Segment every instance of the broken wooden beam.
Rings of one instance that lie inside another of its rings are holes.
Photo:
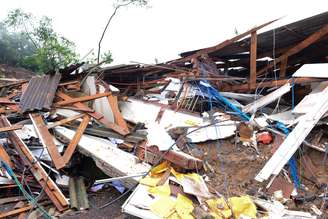
[[[108,95],[108,101],[112,110],[114,117],[115,122],[123,129],[127,131],[129,131],[129,129],[126,122],[123,117],[118,107],[118,105],[117,96],[110,95],[109,97]]]
[[[266,81],[259,83],[256,84],[256,88],[267,88],[279,86],[283,86],[285,84],[289,82],[291,82],[292,79],[280,79],[276,80]],[[234,85],[230,86],[225,84],[226,85],[222,86],[221,91],[231,91],[242,92],[251,90],[255,90],[254,89],[250,89],[250,85],[247,83],[245,84]],[[303,77],[305,78],[294,78],[294,84],[303,84],[315,82],[320,82],[328,79],[326,78],[309,78]]]
[[[68,123],[84,116],[84,114],[80,114],[67,118],[63,119],[59,121],[57,121],[51,124],[48,124],[47,127],[49,129],[54,128],[54,127],[62,125]]]
[[[65,164],[69,162],[81,138],[90,120],[90,118],[88,115],[84,115],[83,118],[83,119],[76,131],[75,135],[74,136],[67,147],[65,151],[63,157],[63,161],[64,159]]]
[[[12,104],[17,105],[17,103],[10,100],[8,99],[10,98],[2,98],[4,97],[0,98],[0,104]]]
[[[64,109],[68,109],[81,112],[89,112],[91,113],[96,111],[94,110],[89,108],[89,109],[80,108],[68,106],[59,106],[55,108]]]
[[[9,203],[21,201],[25,200],[27,199],[23,196],[12,196],[14,197],[9,197],[1,198],[0,201],[0,205],[3,205]]]
[[[30,118],[32,122],[36,132],[42,144],[45,148],[47,148],[49,154],[56,168],[56,169],[60,169],[64,167],[65,163],[62,157],[59,152],[57,147],[54,142],[54,138],[49,132],[47,126],[44,122],[42,116],[36,113],[32,114],[29,114]]]
[[[279,76],[280,78],[284,78],[286,77],[286,73],[288,61],[288,57],[287,57],[283,59],[280,64],[280,71]]]
[[[106,127],[111,129],[120,134],[124,136],[130,133],[119,126],[105,119],[103,115],[99,113],[95,112],[88,112],[88,116],[89,115],[94,118],[100,123],[104,125]],[[59,91],[56,95],[65,100],[67,100],[74,99],[64,93]],[[80,102],[79,102],[72,104],[76,107],[84,109],[89,109],[90,111],[90,108]]]
[[[156,164],[160,158],[162,158],[170,162],[174,165],[183,169],[188,170],[202,169],[203,167],[203,161],[181,151],[176,151],[172,150],[166,151],[159,151],[158,147],[156,146],[149,146],[139,145],[139,158],[143,158],[146,161],[152,164]]]
[[[257,62],[256,64],[257,56],[257,32],[255,31],[251,33],[251,37],[250,54],[250,82],[249,84],[251,89],[255,89],[256,87],[256,80],[257,76],[256,72]]]
[[[20,129],[24,126],[22,125],[15,125],[8,127],[4,127],[0,128],[0,133],[3,132],[11,131]]]
[[[15,216],[23,212],[29,211],[29,210],[33,209],[33,205],[27,205],[27,206],[20,208],[12,210],[5,212],[0,212],[0,219],[3,218],[7,218]]]
[[[274,67],[274,65],[279,63],[291,56],[297,53],[306,48],[315,42],[319,40],[323,37],[328,34],[328,25],[326,25],[320,29],[312,34],[302,41],[290,49],[265,67],[258,71],[257,74],[258,76],[262,76],[265,72],[273,67]]]
[[[103,93],[99,93],[94,95],[85,96],[74,98],[69,99],[57,102],[56,104],[55,102],[55,106],[62,106],[76,103],[89,101],[92,100],[97,99],[102,97],[106,97],[112,94],[110,93],[112,92],[107,92]]]
[[[15,131],[8,131],[8,138],[12,143],[15,147],[19,155],[25,164],[25,165],[29,166],[29,169],[35,178],[42,188],[44,188],[44,192],[48,195],[49,198],[59,211],[63,211],[68,209],[69,203],[61,191],[53,181],[48,175],[39,162],[33,155],[29,149],[25,144],[18,136]],[[6,117],[2,116],[0,120],[0,127],[12,126]]]

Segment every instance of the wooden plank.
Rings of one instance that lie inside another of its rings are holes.
[[[257,32],[255,31],[251,33],[251,37],[250,54],[250,87],[251,89],[255,89],[256,87],[256,80],[257,76],[256,71],[257,48]]]
[[[56,169],[60,169],[64,167],[65,165],[64,161],[59,152],[57,147],[54,142],[53,137],[49,132],[47,127],[43,120],[42,116],[36,113],[32,114],[29,114],[30,118],[32,122],[36,132],[42,144],[45,148],[47,148],[49,154],[56,168]]]
[[[80,114],[67,118],[63,119],[59,121],[57,121],[51,124],[48,124],[47,127],[49,129],[51,129],[57,126],[58,126],[68,123],[84,116],[84,114]],[[1,131],[1,127],[0,129]]]
[[[280,80],[275,80],[262,82],[257,84],[256,85],[257,88],[261,88],[265,87],[268,88],[272,87],[281,86],[289,82],[291,82],[291,79],[278,79]],[[234,91],[241,92],[246,91],[253,90],[255,89],[250,89],[250,85],[247,83],[245,84],[235,85],[231,86],[227,85],[222,86],[221,89],[223,91]],[[320,78],[295,78],[294,80],[294,84],[303,84],[307,83],[318,82],[327,80],[328,79]]]
[[[284,166],[290,159],[297,150],[313,128],[318,122],[321,118],[328,110],[328,87],[321,92],[321,96],[320,101],[313,106],[311,111],[306,114],[298,123],[291,133],[288,135],[284,141],[258,174],[255,178],[257,181],[262,182],[267,179],[272,175],[278,175]]]
[[[15,197],[11,197],[1,198],[0,201],[0,205],[3,205],[9,203],[15,202],[22,201],[26,199],[24,196],[13,196]]]
[[[8,83],[4,85],[2,85],[1,84],[0,89],[6,87],[15,86],[22,85],[20,84],[28,82],[28,80],[23,80],[21,81],[20,81],[12,83]]]
[[[68,100],[60,101],[55,104],[55,106],[62,106],[71,104],[80,102],[84,102],[96,99],[103,97],[107,97],[107,96],[111,95],[111,92],[107,92],[103,93],[99,93],[94,95],[84,96],[76,98],[72,98]]]
[[[95,112],[89,113],[88,111],[88,114],[106,127],[111,129],[120,134],[125,136],[126,135],[130,133],[126,131],[119,126],[105,119],[103,115],[99,113]],[[67,100],[74,99],[64,93],[59,91],[57,94],[59,97],[65,100]],[[84,103],[76,102],[78,103],[74,103],[73,106],[84,109],[89,109],[89,110],[91,109],[83,104]]]
[[[1,108],[0,110],[0,114],[4,114],[15,113],[19,111],[17,110],[11,109],[7,109]]]
[[[25,164],[29,166],[29,169],[41,187],[43,187],[45,192],[49,198],[59,211],[63,211],[68,208],[69,204],[67,200],[61,191],[53,181],[47,174],[46,172],[38,161],[33,155],[29,149],[25,144],[18,136],[15,131],[8,132],[8,137],[12,143],[15,147],[19,155]],[[3,115],[0,120],[0,127],[9,126],[11,125],[7,118]]]
[[[59,86],[63,86],[75,84],[80,84],[80,81],[67,81],[69,82],[64,82],[59,84]]]
[[[1,160],[5,161],[7,165],[8,164],[12,169],[14,166],[10,158],[10,157],[4,148],[3,145],[0,144],[0,156]]]
[[[285,78],[286,76],[287,65],[288,61],[288,57],[287,57],[283,59],[280,64],[280,70],[279,77],[281,78]]]
[[[60,91],[59,91],[55,94],[59,97],[65,100],[68,100],[73,99],[73,98],[64,93]],[[74,103],[73,106],[77,108],[88,110],[93,110],[85,105],[85,104],[78,102],[79,103]],[[102,116],[101,114],[96,112],[91,112],[93,113],[88,113],[89,115],[97,120],[101,120],[99,119],[103,118],[103,114]]]
[[[0,185],[0,189],[10,189],[15,188],[18,186],[16,185]]]
[[[15,125],[8,127],[4,127],[0,128],[0,133],[3,132],[11,131],[20,129],[24,126],[22,125]]]
[[[67,148],[64,153],[63,158],[65,165],[70,161],[71,157],[73,154],[85,130],[90,120],[90,118],[88,115],[84,115],[83,118],[83,119],[78,128],[74,136],[67,147]]]
[[[109,97],[108,95],[108,101],[112,110],[112,111],[114,115],[115,122],[122,128],[127,131],[129,131],[128,126],[126,122],[121,114],[120,109],[119,111],[118,105],[117,96],[110,95]]]
[[[25,212],[33,208],[33,206],[31,205],[30,205],[17,209],[15,209],[10,211],[4,212],[0,212],[0,219],[2,218],[6,218],[15,216],[23,212]]]
[[[2,104],[3,104],[12,110],[17,111],[21,110],[19,109],[21,108],[17,105],[18,104],[12,101],[7,97],[3,97],[2,99],[1,97]]]
[[[10,98],[6,98],[2,97],[0,99],[0,104],[10,104],[17,105],[17,103],[10,100],[8,99]]]
[[[328,34],[328,25],[326,25],[299,43],[297,44],[282,55],[274,60],[276,61],[274,62],[272,62],[265,67],[258,71],[257,74],[258,76],[262,76],[263,73],[270,69],[274,66],[274,63],[277,64],[279,63],[290,56],[295,54],[306,48],[323,37],[324,36]]]
[[[68,109],[76,111],[85,112],[91,112],[91,113],[96,111],[92,109],[83,109],[75,107],[67,106],[59,106],[55,108],[65,109]]]

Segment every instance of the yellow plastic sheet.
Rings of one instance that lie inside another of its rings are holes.
[[[191,214],[194,208],[193,206],[193,202],[188,198],[180,194],[179,193],[176,202],[176,208],[175,206],[176,211],[181,218],[186,219],[194,219],[194,218]]]
[[[170,164],[166,161],[163,162],[155,167],[151,170],[151,174],[152,176],[157,175],[163,173],[168,169],[170,168]]]
[[[196,182],[200,182],[200,180],[201,176],[195,173],[191,173],[187,174],[180,173],[176,171],[175,171],[172,167],[171,172],[175,177],[178,181],[182,181],[185,177],[188,177],[192,179]]]
[[[256,216],[257,210],[255,205],[249,196],[243,196],[241,197],[232,197],[228,200],[233,212],[235,218],[239,218],[242,215],[248,216],[252,218],[256,218]]]
[[[164,173],[167,169],[171,168],[169,163],[166,161],[163,162],[151,170],[150,175],[148,175],[140,180],[139,182],[144,185],[152,187],[155,187],[157,184],[161,179]]]
[[[180,217],[176,211],[174,212],[168,217],[165,219],[184,219]]]
[[[212,213],[213,216],[217,219],[224,219],[228,218],[232,216],[232,213],[229,207],[223,198],[218,198],[220,199],[210,199],[206,201],[207,204]]]
[[[160,217],[165,218],[167,218],[173,214],[175,210],[176,200],[168,196],[163,196],[150,205],[150,208],[152,212]]]
[[[147,190],[151,193],[155,195],[162,196],[170,196],[171,192],[170,187],[169,185],[162,185],[164,186],[151,187]]]
[[[185,124],[193,126],[198,126],[199,124],[199,122],[190,120],[186,120],[185,123]]]
[[[160,176],[153,177],[147,176],[141,179],[139,182],[144,185],[152,187],[155,187],[160,180],[161,180],[161,176],[159,175]]]

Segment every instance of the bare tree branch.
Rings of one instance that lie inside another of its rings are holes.
[[[127,3],[123,4],[121,4],[117,5],[114,10],[107,23],[104,29],[100,39],[98,43],[98,47],[97,62],[99,64],[100,55],[101,45],[102,41],[107,30],[109,25],[116,14],[119,8],[128,6],[129,5],[139,0],[132,0]]]

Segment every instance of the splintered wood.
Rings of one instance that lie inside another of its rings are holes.
[[[124,135],[128,135],[126,134],[130,133],[119,126],[113,123],[106,120],[103,115],[96,112],[87,112],[87,114],[94,118],[99,122],[103,124],[104,126],[113,130],[120,134]],[[59,91],[58,93],[57,91],[57,95],[64,100],[70,101],[68,100],[73,100],[74,99],[64,93]],[[80,102],[76,102],[72,104],[74,105],[73,106],[84,109],[90,110],[90,108]]]
[[[59,211],[63,211],[67,209],[70,204],[61,191],[48,175],[39,162],[33,155],[29,149],[26,145],[17,135],[14,131],[8,131],[8,137],[15,147],[19,155],[26,165],[28,165],[31,172],[37,181],[40,185],[53,203]],[[9,122],[6,117],[2,116],[0,120],[0,127],[12,126]]]
[[[87,115],[82,115],[83,117],[82,121],[79,126],[75,135],[71,141],[68,145],[62,157],[60,154],[57,147],[54,142],[54,138],[50,133],[48,130],[48,126],[44,123],[42,116],[37,114],[30,114],[30,117],[33,123],[35,129],[44,147],[46,147],[49,153],[56,168],[57,169],[61,169],[66,166],[66,165],[70,160],[80,139],[90,120],[90,117]],[[73,117],[69,118],[69,121],[72,121],[81,117],[81,115],[80,115]],[[67,122],[67,120],[64,121],[62,120],[58,122],[62,124]],[[53,128],[57,126],[56,124],[55,126],[51,126],[51,128]]]

